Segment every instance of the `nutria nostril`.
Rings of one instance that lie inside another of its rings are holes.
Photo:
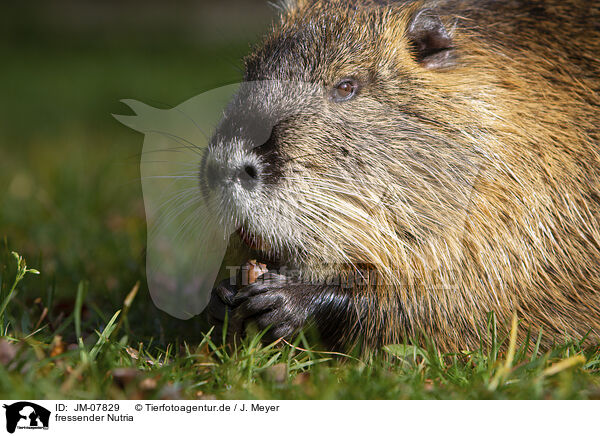
[[[250,165],[246,165],[244,168],[244,172],[252,179],[256,179],[258,175],[258,171],[257,170],[254,166]]]
[[[250,164],[246,164],[235,172],[234,181],[238,183],[247,190],[252,190],[255,188],[258,181],[258,170],[255,165]]]

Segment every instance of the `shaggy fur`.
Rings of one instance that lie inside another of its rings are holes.
[[[239,332],[250,319],[271,328],[270,338],[289,336],[312,319],[333,348],[360,342],[372,348],[424,333],[444,351],[455,351],[480,345],[490,311],[506,326],[514,314],[535,331],[543,327],[545,346],[558,337],[581,338],[591,330],[588,341],[597,341],[600,330],[600,96],[600,11],[595,2],[573,0],[396,2],[390,1],[304,0],[284,3],[281,22],[246,61],[246,81],[260,84],[240,92],[227,111],[210,148],[206,165],[222,169],[237,165],[247,156],[256,170],[255,185],[216,189],[210,194],[220,199],[222,216],[229,226],[243,227],[267,257],[299,273],[293,281],[274,274],[244,289],[216,288],[211,313],[221,304],[230,309]],[[360,85],[355,97],[342,103],[330,98],[333,88],[346,77]],[[421,10],[431,17],[420,34],[410,30]],[[250,134],[247,126],[262,124],[268,125],[267,133]],[[334,280],[339,276],[354,283],[347,288]],[[428,25],[444,24],[431,35]]]

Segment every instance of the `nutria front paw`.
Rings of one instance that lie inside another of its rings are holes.
[[[231,285],[229,279],[222,281],[222,282],[212,290],[211,298],[206,311],[207,316],[209,323],[213,326],[212,339],[220,342],[223,335],[223,331],[226,318],[231,321],[231,315],[233,308],[233,300],[237,292],[237,289],[235,285]]]
[[[290,284],[287,277],[271,273],[267,273],[259,278],[257,282],[241,289],[235,296],[233,300],[234,309],[231,320],[232,333],[242,333],[248,324],[255,323],[260,331],[267,330],[262,340],[266,342],[272,342],[282,338],[289,339],[305,325],[308,317],[308,305],[304,294],[298,285]]]

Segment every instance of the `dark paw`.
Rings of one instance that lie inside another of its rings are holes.
[[[214,326],[212,336],[213,341],[218,342],[222,341],[225,322],[231,320],[233,305],[233,300],[237,292],[236,287],[230,284],[230,280],[228,279],[221,282],[218,286],[213,289],[210,301],[206,311],[208,320],[211,325]]]
[[[236,331],[243,331],[249,323],[255,323],[260,331],[267,329],[263,341],[272,342],[281,338],[289,339],[300,329],[304,326],[308,315],[308,308],[302,302],[302,294],[298,287],[289,284],[286,277],[274,274],[266,273],[257,282],[242,289],[235,296],[233,302],[235,308],[232,317],[232,328]]]
[[[308,305],[303,300],[303,292],[298,286],[290,285],[286,277],[266,272],[256,283],[245,287],[236,292],[228,283],[223,283],[214,289],[208,309],[209,320],[215,325],[215,337],[220,338],[226,314],[228,318],[227,335],[229,339],[243,337],[246,327],[253,322],[261,332],[266,330],[263,341],[272,342],[282,338],[290,338],[300,329],[304,326],[308,316]]]

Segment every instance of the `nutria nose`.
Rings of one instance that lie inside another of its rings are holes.
[[[220,162],[208,151],[203,158],[201,166],[201,185],[206,197],[208,192],[216,189],[220,186],[226,186],[232,184],[240,186],[244,189],[249,190],[253,190],[259,182],[261,174],[261,168],[247,156],[240,161],[236,162],[228,161],[224,162]]]
[[[241,186],[248,190],[252,190],[256,186],[258,179],[258,170],[256,166],[252,164],[246,164],[237,170],[235,176],[235,181],[241,184]]]

